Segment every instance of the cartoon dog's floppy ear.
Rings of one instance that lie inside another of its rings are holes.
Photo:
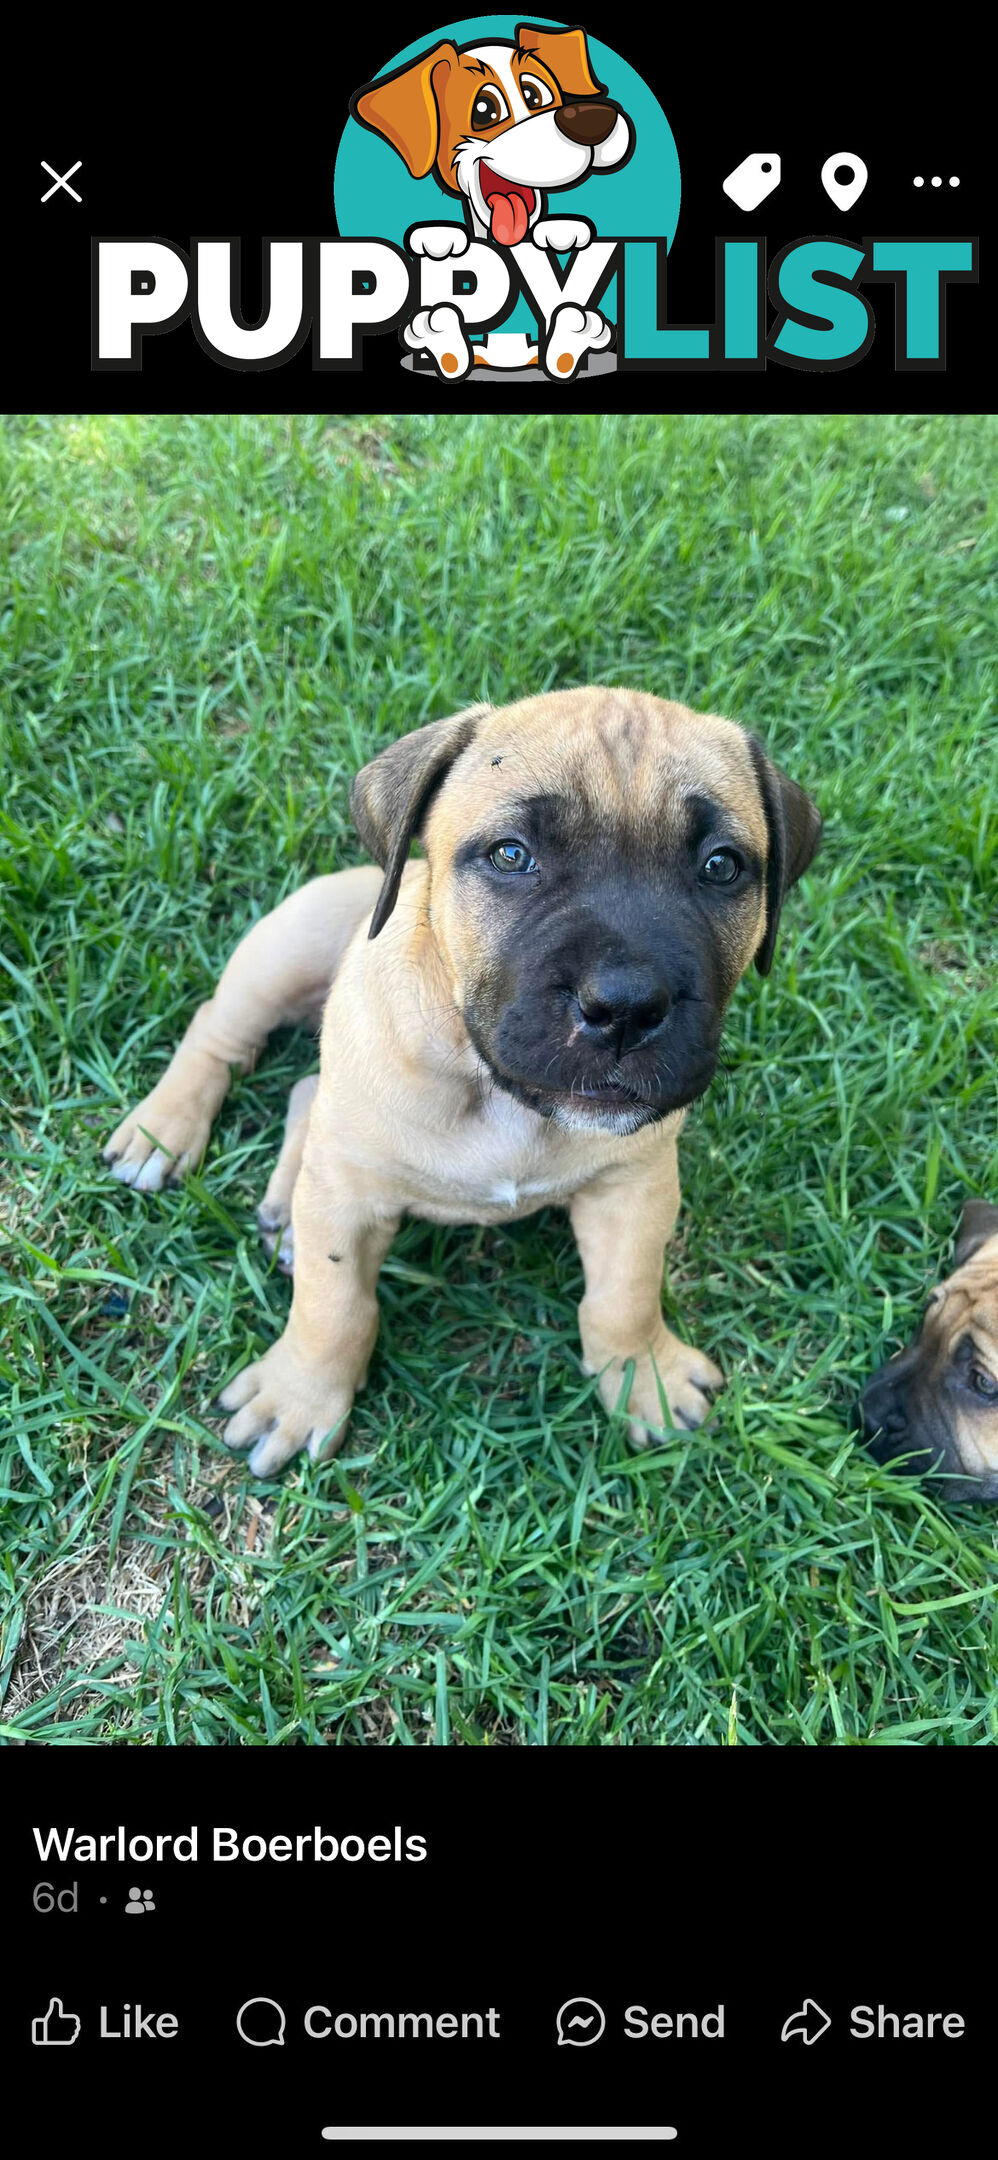
[[[490,708],[481,703],[448,718],[438,720],[401,738],[363,767],[354,780],[350,792],[350,812],[365,847],[384,871],[384,882],[370,923],[369,938],[376,937],[394,908],[411,843],[428,810],[434,792],[474,736],[479,720]]]
[[[766,868],[766,927],[755,957],[756,970],[765,977],[771,969],[782,904],[787,891],[803,875],[817,852],[822,833],[822,818],[812,799],[771,761],[761,743],[750,733],[748,740],[753,766],[765,810],[769,841]]]
[[[366,85],[353,94],[349,110],[362,125],[383,136],[400,155],[414,178],[424,178],[433,168],[439,151],[440,129],[437,95],[441,92],[452,68],[458,65],[458,52],[451,41],[445,41],[390,75]]]
[[[955,1268],[961,1268],[989,1238],[998,1237],[998,1206],[982,1200],[975,1199],[967,1202],[963,1207],[954,1253]]]
[[[600,96],[606,89],[606,85],[596,80],[591,69],[585,32],[580,28],[571,28],[559,31],[521,23],[515,30],[515,42],[521,52],[535,56],[550,70],[567,99]]]

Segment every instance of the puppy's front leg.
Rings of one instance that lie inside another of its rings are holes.
[[[665,1325],[660,1302],[665,1245],[675,1225],[680,1196],[675,1137],[669,1136],[656,1153],[623,1172],[614,1169],[593,1180],[572,1198],[569,1212],[583,1262],[586,1290],[578,1311],[585,1371],[601,1374],[600,1393],[608,1410],[616,1409],[627,1361],[634,1360],[634,1376],[626,1406],[631,1439],[637,1446],[647,1445],[650,1430],[661,1432],[665,1426],[659,1380],[673,1424],[692,1430],[710,1414],[709,1391],[721,1386],[723,1375],[711,1360],[678,1339]]]
[[[356,1187],[351,1169],[310,1146],[310,1134],[292,1205],[295,1262],[293,1303],[285,1333],[261,1360],[244,1368],[219,1397],[222,1408],[235,1412],[222,1435],[229,1447],[250,1447],[249,1467],[256,1476],[270,1476],[304,1446],[314,1460],[335,1453],[343,1439],[355,1392],[363,1387],[378,1328],[376,1279],[401,1217],[378,1212]]]

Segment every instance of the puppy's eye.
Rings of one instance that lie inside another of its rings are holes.
[[[508,108],[504,99],[498,89],[490,87],[479,92],[472,107],[471,120],[473,127],[481,129],[492,126],[509,117]]]
[[[532,77],[520,75],[519,84],[522,97],[529,111],[538,111],[554,103],[554,96],[549,86]]]
[[[508,839],[496,844],[490,851],[488,860],[498,869],[507,872],[527,872],[536,870],[537,866],[528,848],[516,840]]]
[[[739,876],[743,866],[740,858],[733,849],[725,848],[713,849],[704,862],[699,873],[701,881],[715,885],[731,885]]]
[[[971,1369],[969,1377],[971,1387],[974,1393],[983,1399],[990,1402],[998,1401],[998,1380],[983,1367],[975,1365]]]

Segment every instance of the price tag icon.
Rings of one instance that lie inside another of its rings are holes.
[[[782,175],[780,155],[772,152],[750,153],[722,182],[723,191],[744,212],[754,211],[780,184]]]

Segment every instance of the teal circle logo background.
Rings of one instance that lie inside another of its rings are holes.
[[[678,153],[667,117],[641,77],[607,45],[595,38],[587,39],[593,71],[631,121],[636,136],[633,154],[621,170],[589,175],[580,185],[550,193],[547,206],[549,216],[577,213],[593,222],[597,236],[662,237],[672,247],[680,213],[681,181]],[[465,223],[462,199],[441,191],[432,175],[416,181],[392,146],[350,116],[344,130],[335,161],[333,191],[337,229],[342,237],[382,237],[400,245],[413,224]],[[523,11],[516,15],[477,16],[447,23],[421,36],[372,69],[370,80],[387,75],[447,37],[457,45],[513,38]],[[521,296],[503,328],[533,328],[535,317]],[[598,304],[611,322],[616,318],[616,277]],[[530,22],[556,29],[568,26],[540,16],[530,16]]]

